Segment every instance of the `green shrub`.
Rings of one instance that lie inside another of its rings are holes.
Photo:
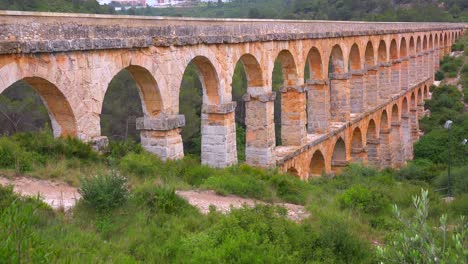
[[[188,203],[182,198],[175,193],[174,189],[170,189],[165,187],[155,186],[145,186],[139,189],[135,190],[134,198],[138,205],[142,205],[146,207],[153,213],[163,213],[170,214],[177,213],[181,211],[185,208],[189,207]]]
[[[397,176],[399,179],[414,180],[420,180],[428,182],[431,182],[434,178],[438,176],[440,170],[441,170],[446,166],[435,164],[429,160],[425,159],[417,159],[412,162],[409,162],[408,165],[402,168],[397,172]]]
[[[99,212],[106,212],[118,207],[125,203],[128,197],[127,178],[117,174],[111,173],[113,174],[105,174],[83,179],[79,191],[85,204],[93,208]]]
[[[128,174],[132,174],[140,177],[144,177],[155,176],[159,172],[158,170],[162,162],[155,156],[151,154],[145,152],[138,154],[134,153],[130,153],[123,157],[120,162],[120,168],[124,173]]]
[[[242,169],[236,169],[233,173],[229,170],[206,179],[202,186],[202,187],[215,190],[218,193],[224,195],[231,194],[235,194],[244,197],[249,197],[266,200],[271,200],[274,196],[272,191],[266,181],[261,179],[261,176],[257,175],[253,175],[249,173],[242,173]]]
[[[378,213],[385,209],[389,204],[388,198],[383,195],[382,193],[377,190],[371,190],[363,186],[359,185],[354,185],[343,193],[337,198],[339,203],[342,208],[349,208],[356,209],[365,213]]]
[[[449,207],[450,211],[451,211],[453,216],[468,216],[468,193],[465,193],[463,194],[457,196],[456,195],[454,200],[450,202]]]
[[[14,169],[19,172],[23,172],[31,170],[36,156],[31,153],[23,150],[17,143],[6,137],[0,137],[0,168]]]
[[[305,204],[306,200],[308,185],[307,183],[295,177],[288,175],[278,174],[274,174],[269,178],[269,182],[276,192],[276,196],[286,202],[297,204]]]
[[[446,214],[440,217],[440,226],[431,226],[427,223],[429,212],[429,200],[427,191],[421,191],[421,196],[417,196],[413,197],[413,204],[415,211],[413,218],[409,219],[404,218],[396,205],[394,207],[394,212],[397,218],[403,226],[396,235],[393,240],[384,247],[378,247],[378,256],[382,263],[464,263],[466,259],[466,227],[467,223],[465,218],[462,218],[460,224],[449,231]]]
[[[125,156],[130,153],[134,153],[139,154],[143,152],[143,149],[141,145],[132,140],[128,140],[124,141],[111,141],[109,144],[107,152],[108,156],[119,159]]]
[[[451,174],[451,178],[452,194],[467,194],[468,192],[468,166],[464,166],[462,167],[458,167],[452,168]],[[445,171],[435,179],[435,184],[437,188],[447,188],[448,186],[448,171]]]
[[[440,81],[444,79],[444,73],[440,71],[437,71],[435,74],[435,79],[436,81]]]
[[[198,165],[193,167],[187,168],[182,176],[182,179],[191,185],[195,186],[199,186],[208,178],[216,174],[216,170],[210,167],[202,165]]]

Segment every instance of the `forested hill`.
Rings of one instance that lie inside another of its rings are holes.
[[[369,0],[234,0],[229,3],[216,3],[200,4],[194,7],[174,8],[156,8],[130,9],[122,12],[125,14],[136,15],[183,16],[234,18],[266,18],[299,19],[348,20],[395,21],[468,21],[468,1],[464,0]],[[111,6],[99,6],[96,0],[0,0],[0,9],[7,10],[66,12],[97,13],[116,13]]]

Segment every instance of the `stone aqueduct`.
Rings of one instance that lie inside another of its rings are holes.
[[[430,96],[429,88],[440,58],[450,52],[451,44],[464,32],[465,24],[417,23],[375,23],[353,22],[220,19],[197,19],[37,13],[0,11],[0,93],[16,82],[22,80],[28,83],[39,93],[49,112],[55,136],[73,136],[89,142],[100,138],[100,115],[106,90],[112,78],[122,70],[127,69],[138,84],[144,115],[136,121],[143,147],[164,159],[178,159],[184,156],[181,134],[186,119],[179,114],[179,91],[184,71],[190,62],[195,63],[203,88],[202,127],[202,163],[222,168],[237,163],[234,110],[236,105],[232,100],[231,83],[236,63],[242,61],[248,81],[247,93],[242,97],[246,102],[246,163],[263,167],[277,166],[304,179],[313,176],[337,171],[351,161],[360,161],[379,166],[399,166],[412,157],[412,143],[419,138],[418,118],[424,115],[424,99]],[[275,146],[274,105],[275,96],[282,96],[282,146]],[[276,57],[281,61],[284,83],[279,94],[272,92],[272,72]],[[307,75],[303,70],[308,61],[310,71]]]

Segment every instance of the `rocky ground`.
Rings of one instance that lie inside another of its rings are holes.
[[[19,194],[25,196],[39,196],[42,200],[53,208],[59,210],[68,210],[74,206],[81,197],[76,188],[65,183],[59,182],[22,177],[17,177],[13,179],[9,179],[4,177],[0,177],[0,184],[5,186],[10,185],[14,186],[14,191]],[[243,206],[253,207],[257,204],[266,204],[261,201],[234,196],[222,196],[212,191],[201,191],[190,190],[186,191],[176,191],[177,194],[182,197],[205,214],[209,212],[210,206],[214,206],[216,210],[227,214],[231,208],[239,208]],[[303,206],[284,203],[276,203],[276,205],[282,206],[288,210],[288,218],[295,221],[299,221],[309,216],[309,214]]]

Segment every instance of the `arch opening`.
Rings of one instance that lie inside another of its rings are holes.
[[[366,135],[366,141],[367,159],[370,165],[377,167],[379,166],[380,159],[379,146],[379,140],[377,136],[377,131],[375,122],[372,118],[369,122]]]
[[[390,134],[391,130],[391,126],[389,126],[389,122],[388,117],[386,110],[384,110],[381,115],[380,128],[380,136],[379,134],[380,141],[380,145],[381,157],[380,166],[383,167],[390,167],[392,164],[391,147]]]
[[[349,118],[349,116],[351,111],[350,104],[349,77],[344,74],[346,71],[344,59],[342,49],[337,43],[336,45],[334,45],[330,54],[328,67],[330,83],[329,84],[330,112],[330,116],[332,121],[337,122],[346,122]]]
[[[1,90],[0,99],[0,123],[3,124],[0,129],[0,134],[10,135],[18,132],[37,131],[42,130],[46,127],[51,127],[54,137],[64,137],[68,136],[73,137],[77,137],[77,126],[75,117],[71,107],[68,101],[62,92],[52,83],[40,77],[26,77]]]
[[[202,133],[202,126],[208,125],[208,114],[202,114],[202,105],[217,105],[220,103],[219,88],[219,81],[216,70],[211,62],[206,57],[198,56],[191,60],[185,69],[180,87],[179,96],[179,113],[185,116],[186,121],[181,133],[185,153],[192,154],[203,157],[202,142],[207,139],[203,139],[207,136]]]
[[[341,172],[342,168],[347,165],[346,146],[344,140],[340,137],[335,144],[333,151],[331,162],[332,168],[331,166],[333,174],[339,174],[337,173]]]
[[[315,177],[320,176],[325,173],[326,169],[325,168],[325,160],[323,155],[321,151],[320,150],[316,150],[312,156],[310,163],[310,175],[311,177]]]
[[[351,157],[354,163],[355,162],[363,162],[363,154],[364,152],[362,138],[362,134],[360,128],[358,128],[358,127],[354,129],[351,142]]]

